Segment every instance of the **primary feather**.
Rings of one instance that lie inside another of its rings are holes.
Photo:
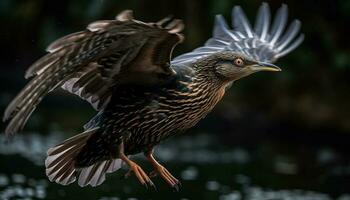
[[[46,94],[58,87],[60,87],[88,101],[97,110],[103,109],[110,99],[114,87],[117,83],[124,82],[133,82],[139,75],[145,79],[139,84],[148,84],[160,81],[155,78],[160,74],[169,75],[173,73],[169,65],[171,52],[175,45],[182,40],[182,36],[178,34],[183,28],[181,20],[175,20],[171,19],[154,23],[146,23],[132,19],[132,11],[127,10],[118,15],[115,20],[105,20],[94,22],[88,25],[86,30],[71,34],[63,37],[50,44],[47,49],[48,53],[29,67],[24,77],[32,79],[10,104],[5,111],[3,119],[6,120],[11,119],[5,131],[9,135],[17,132],[22,129],[31,114]]]
[[[260,7],[257,15],[254,30],[240,6],[235,6],[232,11],[232,21],[233,29],[229,28],[222,15],[217,15],[215,19],[215,23],[213,31],[213,37],[208,40],[203,47],[199,47],[191,52],[181,55],[175,58],[172,63],[176,65],[188,65],[205,56],[222,51],[234,51],[239,52],[258,61],[267,62],[274,62],[279,58],[294,50],[296,47],[300,45],[304,38],[303,33],[298,36],[301,24],[299,20],[294,20],[285,32],[285,28],[287,21],[288,10],[286,5],[284,3],[278,10],[271,28],[270,25],[270,10],[267,3],[263,3]]]

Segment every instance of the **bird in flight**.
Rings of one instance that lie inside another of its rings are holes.
[[[154,23],[147,23],[134,19],[131,10],[122,11],[114,20],[97,21],[88,25],[86,29],[63,37],[50,44],[47,49],[47,54],[30,66],[25,75],[30,81],[8,106],[4,114],[4,121],[10,121],[5,131],[7,135],[12,135],[21,130],[36,107],[47,94],[56,89],[61,88],[80,97],[90,103],[97,113],[84,127],[84,131],[49,149],[45,161],[46,173],[50,181],[65,185],[77,181],[80,186],[97,186],[104,182],[106,173],[116,172],[124,163],[130,168],[125,176],[135,175],[141,184],[148,186],[154,186],[151,178],[158,175],[174,188],[178,190],[180,182],[163,166],[153,156],[154,148],[162,141],[174,135],[181,133],[195,125],[211,111],[234,81],[260,71],[280,71],[281,69],[272,63],[295,49],[303,41],[304,35],[299,33],[301,23],[296,19],[287,27],[287,6],[283,4],[277,11],[273,21],[270,17],[270,9],[267,3],[262,3],[259,9],[254,27],[250,24],[240,6],[235,6],[232,11],[232,28],[229,27],[221,15],[216,16],[212,37],[202,46],[171,60],[173,48],[185,38],[181,33],[184,27],[182,20],[166,18]],[[148,174],[128,156],[143,153],[155,170]]]

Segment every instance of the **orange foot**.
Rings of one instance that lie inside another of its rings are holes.
[[[123,144],[121,144],[120,147],[121,149],[119,157],[122,160],[129,166],[129,171],[125,174],[125,178],[129,177],[133,172],[141,184],[148,188],[148,186],[155,188],[155,186],[154,184],[149,177],[143,170],[140,166],[128,158],[123,152]]]
[[[172,187],[177,191],[179,191],[179,189],[181,186],[181,185],[180,181],[173,176],[166,168],[159,164],[155,167],[154,171],[151,172],[149,176],[152,177],[154,177],[158,175],[159,174],[163,179],[164,180]]]
[[[179,189],[181,186],[181,185],[180,181],[173,176],[167,169],[157,162],[153,156],[153,149],[150,151],[145,153],[146,156],[150,163],[153,165],[154,169],[155,170],[150,173],[150,177],[153,177],[159,175],[172,187],[177,191],[179,191]]]

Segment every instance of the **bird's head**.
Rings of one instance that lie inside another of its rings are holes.
[[[207,72],[218,77],[224,81],[234,81],[254,73],[262,71],[272,71],[274,72],[282,70],[278,67],[270,63],[262,62],[257,61],[246,56],[240,53],[228,51],[226,52],[220,52],[213,54],[202,60],[203,64],[206,64],[206,67],[208,67]]]

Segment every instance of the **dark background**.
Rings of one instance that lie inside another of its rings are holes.
[[[236,82],[213,112],[185,135],[167,141],[160,147],[175,155],[171,160],[167,154],[161,156],[171,171],[183,181],[183,189],[178,193],[172,193],[158,177],[156,183],[159,187],[158,193],[146,190],[137,184],[135,179],[119,180],[118,175],[111,175],[108,181],[96,189],[82,189],[76,186],[62,187],[46,181],[43,166],[34,164],[19,151],[8,153],[6,145],[17,147],[30,144],[35,140],[42,140],[50,135],[62,135],[62,140],[81,131],[82,125],[94,115],[94,110],[85,102],[63,91],[56,91],[43,101],[28,123],[20,137],[24,144],[16,144],[16,137],[12,143],[1,144],[0,153],[0,199],[7,191],[15,191],[13,197],[19,198],[17,187],[25,191],[31,187],[35,193],[29,198],[39,198],[37,184],[31,186],[28,182],[31,178],[42,182],[46,199],[82,197],[89,199],[102,199],[125,198],[152,199],[170,197],[176,199],[186,198],[191,199],[250,199],[249,194],[257,193],[257,199],[270,199],[264,196],[269,192],[279,195],[285,191],[307,198],[307,195],[320,195],[324,198],[350,198],[350,162],[349,155],[350,135],[350,103],[349,80],[350,66],[349,47],[350,1],[343,0],[309,1],[268,1],[273,15],[283,2],[289,6],[289,20],[296,18],[302,21],[302,31],[305,35],[305,40],[300,47],[276,63],[284,70],[279,73],[259,73]],[[175,56],[200,46],[210,37],[215,14],[222,14],[229,20],[231,10],[234,5],[241,5],[251,21],[255,21],[255,14],[262,1],[196,0],[166,1],[162,0],[143,1],[91,0],[58,1],[29,0],[0,0],[0,21],[1,25],[0,38],[0,109],[1,113],[14,96],[25,84],[24,73],[27,67],[37,59],[44,55],[46,46],[55,39],[70,33],[84,29],[90,22],[101,19],[112,19],[116,14],[125,9],[133,9],[136,19],[147,21],[156,21],[170,14],[185,21],[185,41],[176,48]],[[193,160],[185,158],[202,151],[202,159]],[[190,172],[200,174],[193,179],[186,179],[186,173]],[[21,182],[16,181],[16,175],[22,175],[26,180]],[[239,161],[243,154],[249,157],[243,162]],[[8,184],[1,185],[1,179],[8,180]],[[4,124],[0,124],[0,129],[4,130]],[[140,157],[142,165],[147,165]],[[223,159],[215,159],[218,155]],[[47,150],[43,147],[42,154]],[[242,150],[237,154],[236,149]]]

